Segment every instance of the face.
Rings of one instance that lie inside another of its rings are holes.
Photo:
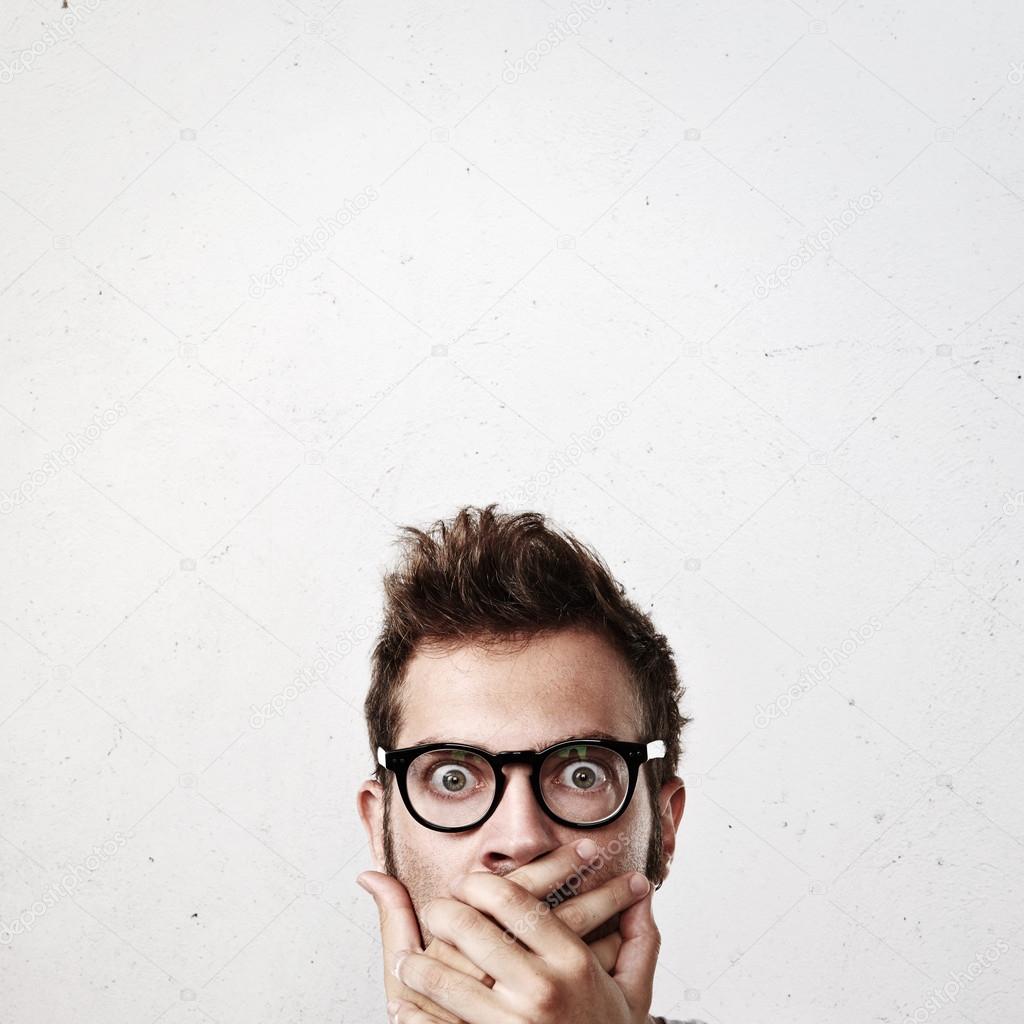
[[[420,651],[410,660],[402,692],[403,716],[395,748],[434,741],[463,742],[490,751],[540,749],[567,738],[605,734],[630,742],[664,737],[641,737],[627,664],[606,640],[588,631],[572,629],[534,637],[527,645],[506,643],[496,648],[471,646]],[[532,793],[527,765],[505,765],[506,790],[495,812],[479,827],[462,833],[441,833],[420,825],[409,814],[389,772],[387,802],[376,780],[368,780],[359,788],[358,807],[379,868],[403,882],[419,915],[424,946],[433,939],[418,912],[430,898],[450,895],[449,882],[459,874],[483,870],[503,876],[562,845],[588,836],[606,853],[601,870],[586,874],[579,892],[585,892],[626,871],[639,870],[657,882],[666,874],[683,805],[684,790],[678,776],[663,784],[657,799],[658,813],[652,809],[646,771],[641,771],[631,803],[618,819],[600,828],[578,829],[556,823],[545,814]],[[616,918],[586,937],[592,940],[617,928]]]

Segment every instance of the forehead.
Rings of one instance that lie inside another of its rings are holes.
[[[493,646],[466,645],[454,648],[429,648],[418,650],[409,663],[402,689],[402,719],[396,746],[410,746],[434,737],[477,745],[491,750],[540,748],[567,737],[606,734],[625,740],[639,740],[636,700],[625,659],[601,636],[581,628],[534,636],[525,645],[506,642]]]

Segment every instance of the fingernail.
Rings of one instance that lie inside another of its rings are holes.
[[[635,895],[640,896],[645,895],[648,891],[650,887],[649,880],[644,876],[640,874],[635,874],[631,879],[629,884],[631,890]]]
[[[356,883],[367,892],[372,894],[372,890],[369,888],[361,876],[356,878]]]
[[[401,981],[400,968],[405,959],[409,956],[410,950],[403,950],[396,953],[393,969],[393,975]]]
[[[597,844],[591,839],[587,838],[578,842],[575,847],[578,854],[585,859],[591,859],[597,854],[598,850]]]

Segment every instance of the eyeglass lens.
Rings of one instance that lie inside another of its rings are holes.
[[[541,792],[548,807],[556,816],[580,824],[592,823],[604,819],[617,811],[625,799],[629,784],[629,771],[625,759],[615,751],[597,744],[571,744],[551,751],[539,767]],[[496,781],[490,766],[482,757],[460,749],[444,748],[426,752],[414,759],[408,769],[407,786],[410,802],[420,816],[433,824],[444,827],[462,827],[477,821],[487,812],[493,799]]]

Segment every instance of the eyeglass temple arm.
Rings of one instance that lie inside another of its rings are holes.
[[[386,759],[384,747],[378,746],[376,751],[378,764],[386,768]]]

